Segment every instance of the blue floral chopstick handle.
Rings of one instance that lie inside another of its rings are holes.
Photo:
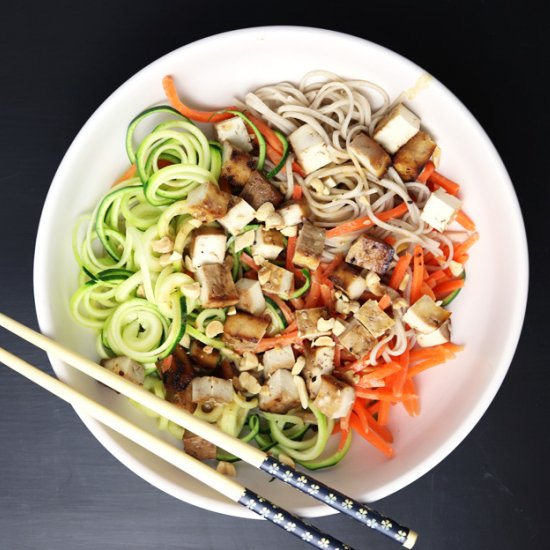
[[[385,517],[363,504],[325,485],[319,481],[282,463],[273,457],[268,456],[259,468],[287,484],[369,527],[399,543],[406,548],[412,548],[417,538],[416,532],[402,526],[392,519]]]
[[[238,502],[257,514],[305,542],[319,549],[334,550],[353,550],[352,548],[330,535],[324,533],[312,525],[295,515],[283,509],[246,488]]]

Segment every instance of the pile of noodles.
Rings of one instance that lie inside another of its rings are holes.
[[[288,200],[291,196],[295,180],[302,188],[315,224],[322,227],[330,228],[359,217],[369,216],[375,224],[368,233],[381,239],[390,236],[395,239],[394,247],[399,253],[418,244],[436,256],[444,256],[440,244],[448,246],[447,260],[441,267],[446,268],[453,254],[453,245],[449,237],[435,231],[420,219],[421,210],[431,193],[425,184],[413,181],[404,183],[396,171],[391,167],[381,180],[367,172],[349,149],[350,143],[360,131],[371,135],[377,123],[401,98],[392,103],[386,91],[372,82],[361,80],[346,80],[326,71],[314,71],[305,75],[298,85],[286,82],[262,87],[244,96],[247,109],[258,114],[273,127],[288,135],[306,122],[321,135],[328,147],[332,163],[303,178],[292,172],[292,155],[288,157],[285,173],[280,173],[277,182]],[[390,333],[378,343],[371,353],[371,361],[374,365],[380,347],[385,346],[383,357],[388,361],[405,351],[407,344],[414,345],[414,331],[405,329],[402,319],[403,309],[394,309],[396,323]],[[327,240],[326,259],[341,251],[345,252],[358,233],[353,233]],[[403,201],[407,204],[408,213],[401,218],[385,222],[377,218],[376,214],[394,207]],[[410,293],[410,276],[409,282],[403,296],[408,300]]]

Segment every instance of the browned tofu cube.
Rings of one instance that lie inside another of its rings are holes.
[[[239,352],[249,351],[253,351],[266,332],[269,322],[262,318],[251,315],[247,313],[238,313],[227,317],[224,326],[223,340],[226,345]]]
[[[194,411],[196,405],[192,402],[191,387],[191,381],[195,377],[195,373],[191,363],[185,351],[181,346],[177,346],[173,354],[157,363],[157,370],[163,382],[166,393],[166,400],[190,412]]]
[[[259,395],[259,406],[260,410],[268,411],[273,413],[284,414],[294,408],[300,407],[300,400],[297,387],[294,382],[293,376],[289,370],[283,369],[279,369],[274,372],[262,388]]]
[[[314,347],[306,345],[305,352],[306,364],[302,372],[303,377],[304,377],[310,398],[313,399],[317,396],[322,380],[322,376],[332,373],[334,367],[335,347],[322,346],[318,347]]]
[[[296,248],[293,261],[296,265],[307,268],[314,272],[318,268],[324,248],[325,240],[325,229],[317,227],[306,221],[299,233],[296,243]]]
[[[254,170],[247,181],[240,196],[242,198],[250,204],[256,210],[263,204],[267,202],[272,203],[276,208],[283,200],[283,196],[280,191],[269,182],[261,173],[256,170]]]
[[[323,375],[321,381],[320,387],[313,405],[316,407],[329,418],[334,419],[345,417],[349,412],[355,400],[355,391],[353,387],[340,380],[330,375]]]
[[[296,311],[296,320],[298,331],[298,335],[302,338],[314,339],[321,336],[330,334],[330,329],[321,329],[318,327],[320,318],[326,320],[329,316],[326,308],[320,307],[316,308],[311,308],[299,310]]]
[[[355,154],[358,160],[370,173],[379,178],[384,174],[391,163],[391,158],[381,145],[364,133],[359,133],[351,142],[349,146],[350,151]]]
[[[239,297],[229,269],[225,264],[206,264],[196,270],[197,279],[201,286],[200,299],[202,306],[206,308],[216,308],[232,306],[238,303]]]
[[[335,287],[346,293],[351,300],[356,300],[366,291],[366,282],[365,278],[361,276],[361,269],[343,262],[329,275],[329,280],[333,283]]]
[[[232,186],[239,187],[243,187],[247,182],[256,166],[256,162],[250,154],[242,151],[227,141],[223,142],[223,161],[220,179]]]
[[[220,356],[220,352],[214,348],[209,354],[204,349],[205,345],[195,340],[193,340],[190,345],[189,354],[196,366],[206,370],[211,370],[215,369],[219,362]]]
[[[216,459],[217,448],[214,444],[186,430],[183,439],[183,443],[184,451],[189,455],[200,460]]]
[[[371,334],[360,322],[355,319],[353,319],[348,325],[343,333],[338,338],[341,344],[351,353],[357,358],[361,358],[371,351],[378,341]]]
[[[352,244],[345,259],[346,262],[374,271],[379,274],[386,274],[394,255],[394,251],[393,247],[385,243],[367,235],[363,234]]]
[[[220,190],[218,186],[210,182],[198,186],[189,192],[186,201],[188,211],[194,218],[207,223],[222,217],[227,213],[229,200],[230,195]]]
[[[432,155],[436,147],[436,143],[432,139],[426,132],[420,131],[415,135],[409,141],[398,150],[394,157],[393,162],[394,167],[404,181],[410,181],[416,179],[425,165]]]

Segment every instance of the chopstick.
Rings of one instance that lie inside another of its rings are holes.
[[[283,509],[224,475],[159,438],[138,427],[109,409],[101,405],[64,383],[40,370],[0,347],[0,361],[9,367],[68,403],[78,408],[110,428],[232,500],[242,505],[281,528],[317,548],[324,548],[332,550],[353,550],[349,546],[291,513]]]
[[[346,515],[408,548],[413,548],[417,538],[416,532],[379,513],[362,503],[328,486],[308,475],[280,462],[259,449],[248,444],[221,431],[217,427],[202,420],[188,412],[154,395],[143,388],[115,374],[42,334],[0,313],[0,325],[28,342],[57,357],[84,373],[201,437],[237,456],[249,464],[266,472],[285,483]]]

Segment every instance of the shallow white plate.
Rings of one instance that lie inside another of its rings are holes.
[[[428,471],[444,458],[464,439],[486,410],[499,387],[511,361],[522,326],[527,295],[528,265],[525,233],[515,193],[504,166],[486,134],[462,103],[435,79],[409,103],[443,149],[441,172],[462,184],[466,212],[477,222],[481,238],[471,253],[467,284],[453,308],[454,340],[468,347],[457,359],[419,376],[422,411],[420,418],[411,419],[397,407],[392,411],[391,428],[395,436],[395,458],[388,461],[357,439],[345,461],[337,468],[316,474],[324,482],[361,500],[373,501],[397,491]],[[77,216],[92,209],[100,195],[128,165],[123,142],[128,122],[143,109],[164,99],[160,80],[166,74],[173,74],[187,103],[208,108],[220,108],[256,86],[285,80],[296,81],[309,70],[325,69],[347,77],[372,80],[385,88],[393,98],[416,83],[425,71],[399,55],[363,39],[323,30],[292,27],[269,27],[236,31],[211,37],[178,49],[146,67],[112,94],[86,123],[67,152],[55,176],[43,210],[36,244],[34,284],[37,313],[42,331],[89,357],[95,357],[93,334],[72,322],[68,308],[68,299],[76,287],[77,267],[71,252],[71,232]],[[207,509],[238,516],[255,517],[245,509],[234,504],[84,415],[79,416],[102,444],[125,465],[147,481],[175,497]],[[267,477],[242,464],[238,469],[240,482],[303,516],[317,516],[335,513],[329,508],[278,483],[267,483]],[[155,432],[155,424],[128,404],[126,400],[52,358],[52,365],[58,376],[93,398]]]

